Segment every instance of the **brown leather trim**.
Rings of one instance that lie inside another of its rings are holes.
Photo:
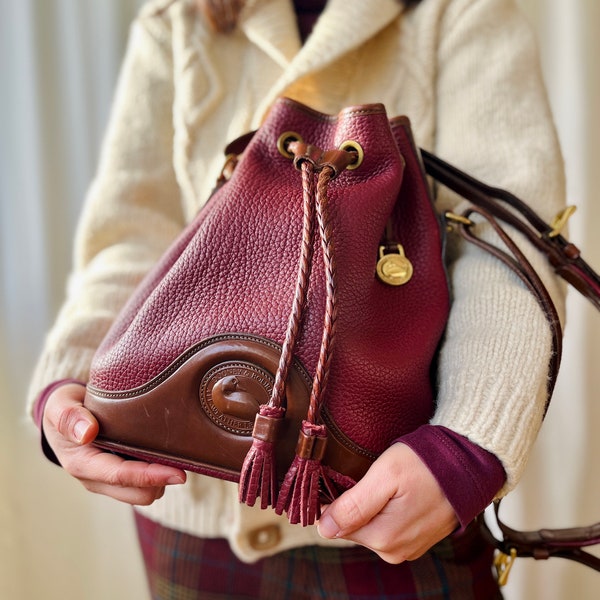
[[[131,390],[109,391],[88,387],[84,404],[98,418],[100,429],[97,445],[110,451],[145,460],[149,460],[237,482],[242,464],[252,442],[254,419],[240,417],[240,413],[222,415],[219,404],[202,395],[213,383],[213,374],[228,376],[237,369],[242,377],[248,377],[253,386],[264,383],[268,389],[272,382],[264,382],[264,372],[274,379],[281,351],[280,346],[271,340],[248,334],[233,333],[215,336],[195,345],[185,352],[166,369],[146,385]],[[294,360],[285,389],[285,417],[278,426],[277,441],[277,468],[281,479],[293,460],[301,424],[307,413],[312,379],[298,360]],[[337,471],[357,480],[363,476],[375,457],[349,440],[325,412],[329,430],[323,462]],[[269,400],[265,393],[262,402]],[[260,418],[257,428],[260,434]]]

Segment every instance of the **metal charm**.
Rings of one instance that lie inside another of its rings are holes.
[[[413,265],[405,255],[402,245],[397,244],[398,253],[391,253],[385,254],[385,247],[380,245],[379,252],[379,259],[377,263],[376,270],[378,278],[384,283],[394,286],[398,286],[406,284],[411,278],[413,274]]]

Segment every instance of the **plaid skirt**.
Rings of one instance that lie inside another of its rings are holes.
[[[437,600],[501,600],[502,596],[492,573],[493,547],[482,534],[480,526],[474,523],[463,535],[444,540],[421,558],[396,565],[388,564],[366,548],[335,548],[312,546],[289,550],[251,564],[240,561],[232,552],[226,540],[198,538],[160,525],[136,512],[136,524],[152,600],[245,600],[254,599],[277,600],[314,600],[318,598],[337,600]]]

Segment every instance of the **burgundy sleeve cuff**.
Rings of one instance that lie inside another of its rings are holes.
[[[488,506],[505,481],[506,474],[502,465],[498,458],[486,450],[470,441],[465,437],[442,426],[424,425],[414,431],[396,440],[409,446],[421,459],[433,474],[456,513],[462,529]]]
[[[60,463],[54,452],[48,443],[43,430],[43,416],[45,407],[49,397],[55,389],[63,385],[74,383],[86,386],[83,382],[75,379],[63,379],[54,382],[45,387],[36,399],[32,411],[33,419],[40,431],[41,437],[41,445],[44,455],[52,462],[60,466]]]

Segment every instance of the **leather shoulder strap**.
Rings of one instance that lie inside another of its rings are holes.
[[[473,205],[460,215],[446,213],[445,218],[466,240],[477,245],[496,257],[514,271],[536,297],[551,327],[554,349],[550,367],[547,408],[552,394],[560,363],[562,344],[562,333],[557,313],[548,292],[532,266],[502,226],[501,221],[518,230],[537,248],[546,256],[556,273],[583,294],[596,308],[600,311],[600,277],[583,259],[578,248],[563,237],[559,232],[574,209],[570,207],[550,224],[546,223],[533,209],[520,199],[505,190],[488,186],[426,151],[421,150],[426,173],[442,184],[468,200]],[[503,557],[497,564],[501,580],[506,578],[512,559],[517,556],[541,559],[560,557],[573,560],[600,571],[600,559],[582,548],[600,543],[600,523],[585,527],[565,529],[544,529],[536,531],[520,531],[510,528],[501,521],[498,514],[499,502],[495,506],[496,521],[504,539],[495,541]],[[487,220],[498,234],[509,253],[479,238],[474,234],[470,217],[475,213]]]
[[[579,249],[560,234],[560,230],[574,209],[570,206],[550,224],[546,223],[531,207],[508,191],[486,185],[425,150],[421,151],[426,172],[432,177],[468,200],[473,204],[487,211],[496,218],[516,228],[528,238],[536,248],[545,254],[558,275],[574,287],[600,311],[600,277],[587,263],[582,257]]]

